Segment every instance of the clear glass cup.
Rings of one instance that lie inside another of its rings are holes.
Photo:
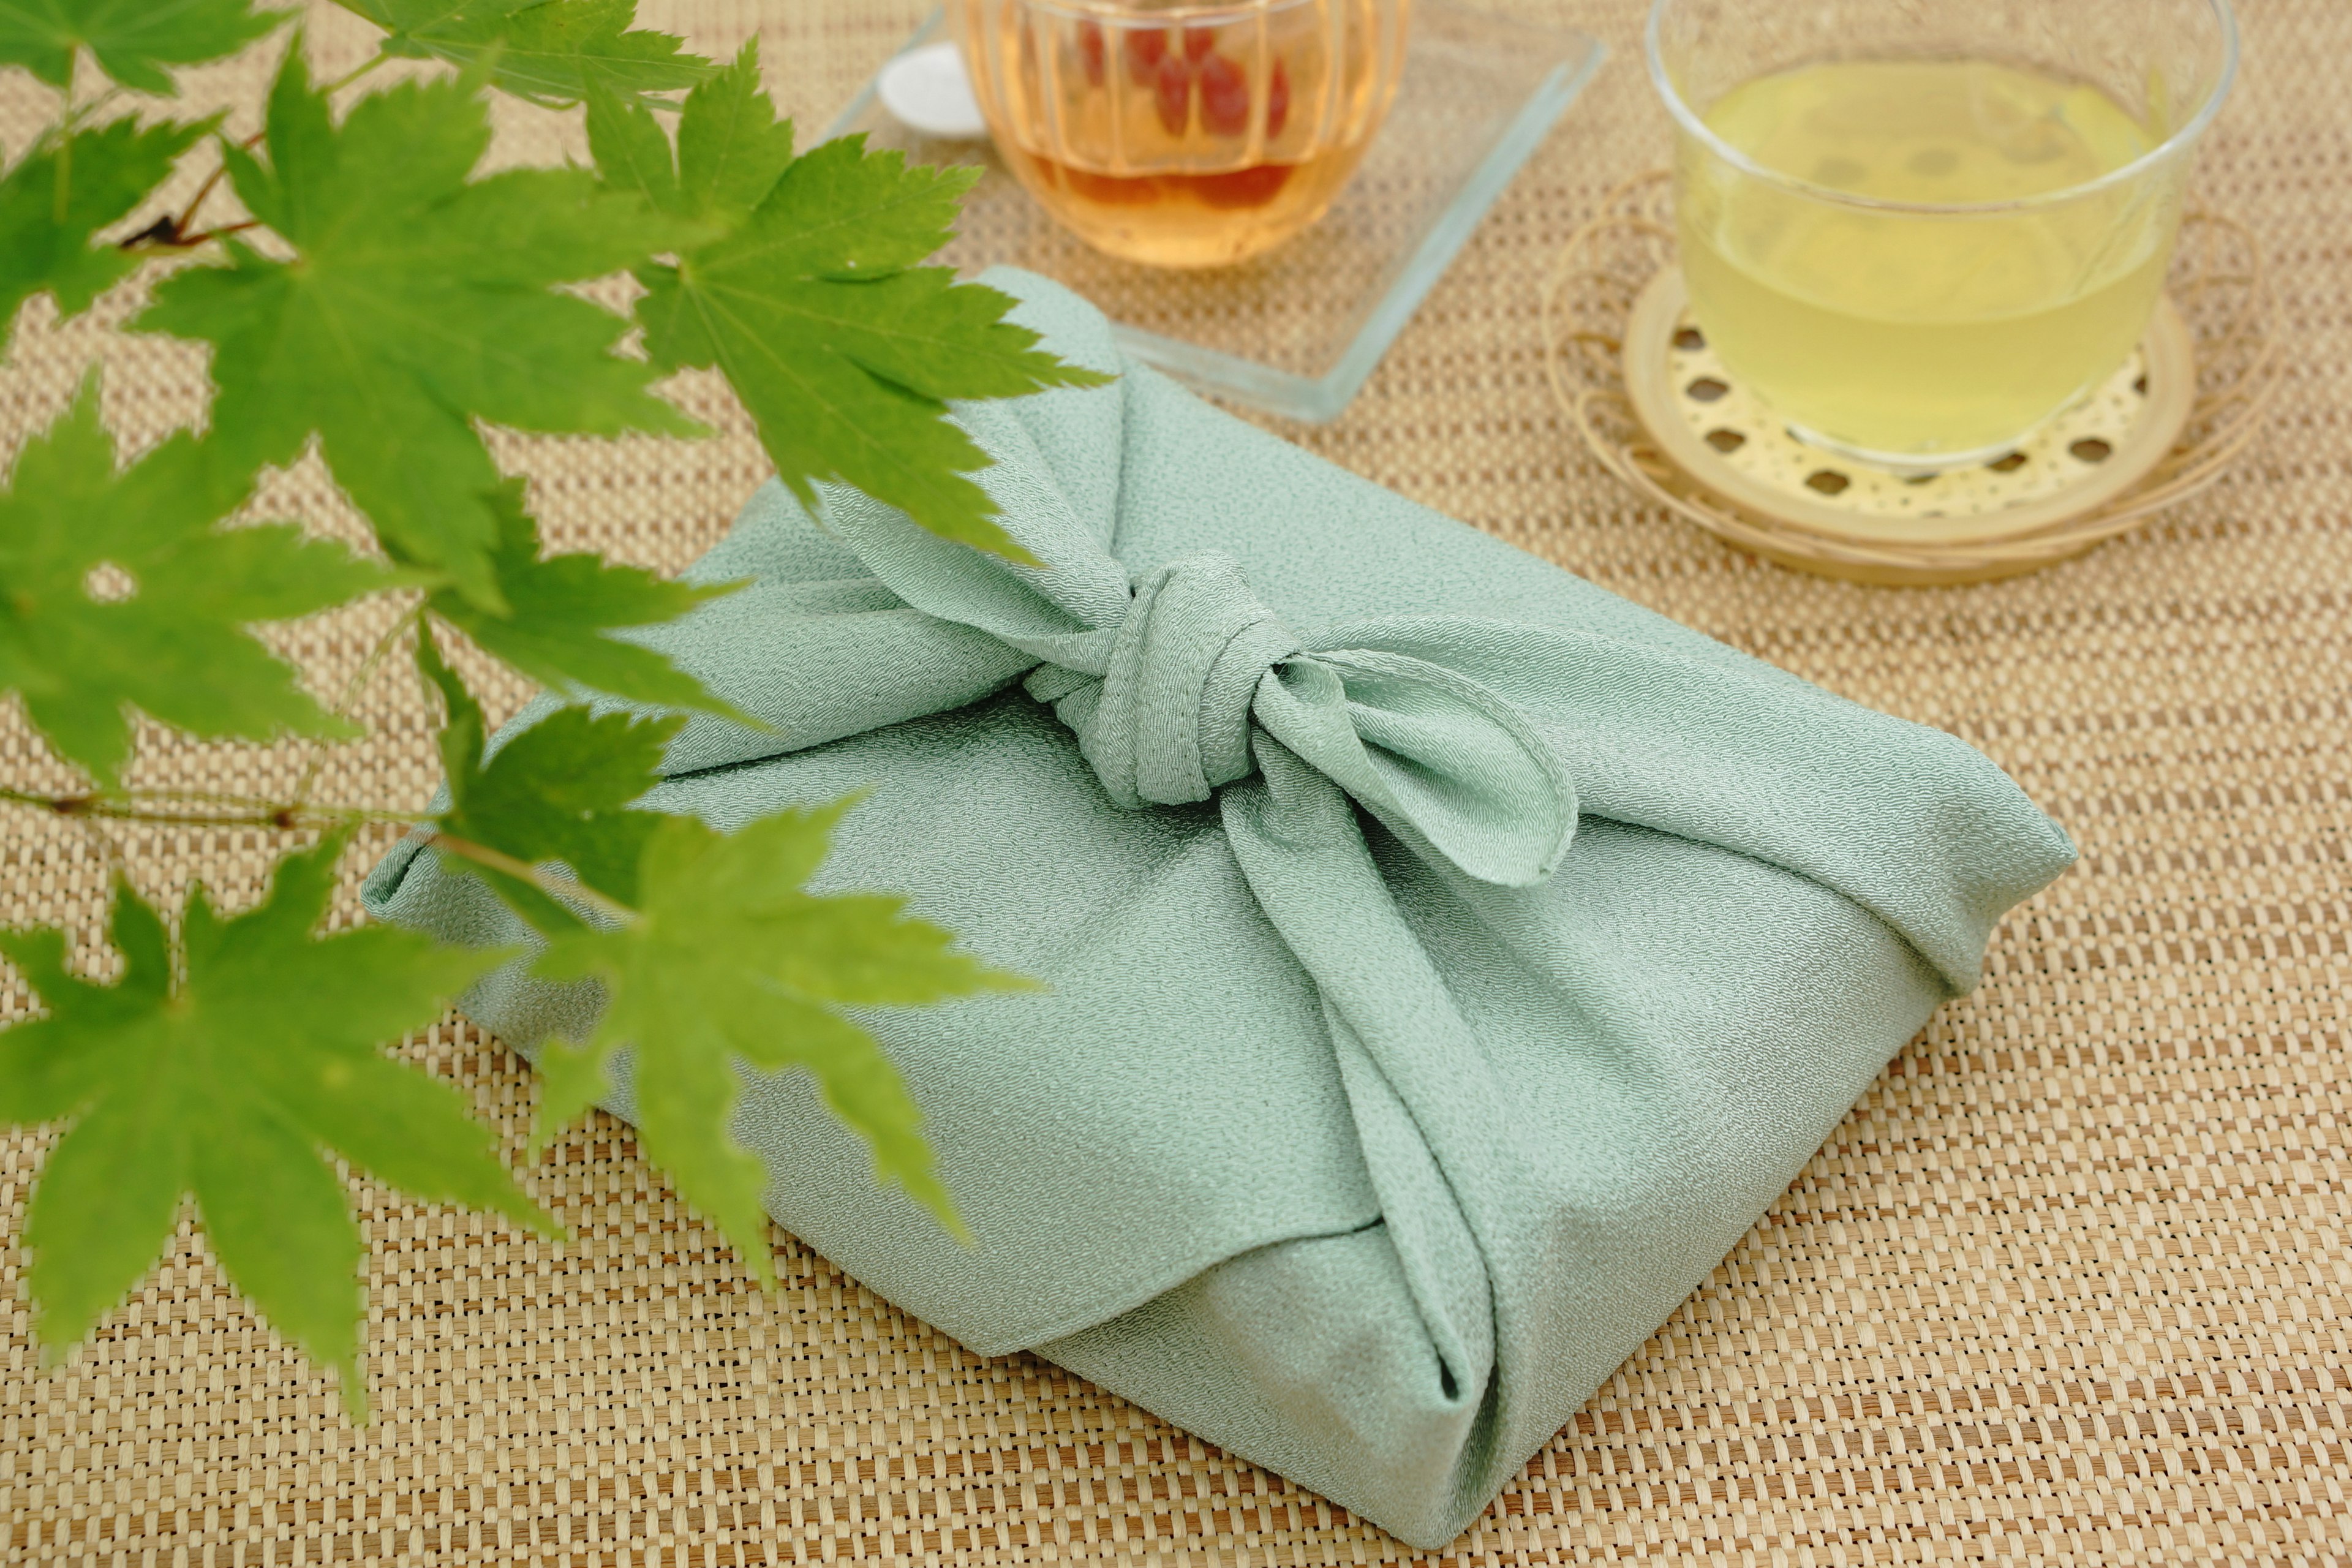
[[[1410,0],[1227,0],[1222,4],[1154,4],[1148,0],[950,0],[950,10],[978,100],[1003,157],[1043,206],[1084,240],[1115,256],[1161,266],[1206,267],[1236,263],[1276,246],[1320,218],[1349,178],[1391,103],[1401,71]]]
[[[1696,321],[1729,371],[1800,434],[1847,455],[1896,468],[1946,467],[1996,458],[2113,373],[2144,333],[2168,265],[2193,148],[2223,101],[2237,64],[2236,27],[2225,0],[1654,0],[1647,32],[1648,68],[1677,126],[1675,195],[1681,260]]]

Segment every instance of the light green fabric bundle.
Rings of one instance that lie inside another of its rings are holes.
[[[982,477],[1040,572],[943,542],[855,493],[829,493],[821,526],[772,483],[692,576],[758,583],[653,637],[775,734],[698,718],[677,737],[654,803],[721,826],[865,789],[820,885],[900,889],[990,963],[1045,980],[1048,991],[871,1016],[926,1112],[944,1176],[980,1242],[967,1250],[893,1188],[798,1076],[754,1084],[739,1132],[770,1162],[776,1219],[887,1298],[987,1354],[1028,1347],[1421,1544],[1446,1542],[1711,1269],[1940,1000],[1973,985],[1990,925],[2072,860],[2067,840],[1990,762],[1953,738],[1854,707],[1302,453],[1118,357],[1098,312],[1050,282],[998,273],[1055,350],[1122,379],[960,412],[997,463]],[[477,879],[450,875],[410,842],[377,868],[366,892],[375,913],[472,942],[530,941]],[[518,960],[467,999],[473,1016],[523,1047],[591,1027],[597,994],[535,980]]]

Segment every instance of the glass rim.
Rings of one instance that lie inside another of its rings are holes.
[[[1195,0],[1192,3],[1138,9],[1130,0],[1013,0],[1019,9],[1054,14],[1072,19],[1088,20],[1112,27],[1152,29],[1227,23],[1311,4],[1313,0]]]
[[[1764,165],[1731,145],[1705,122],[1671,80],[1662,58],[1661,37],[1665,12],[1678,0],[1654,0],[1644,29],[1644,56],[1653,85],[1678,126],[1715,154],[1745,174],[1801,195],[1844,206],[1920,216],[1971,216],[2058,205],[2128,183],[2192,145],[2219,112],[2233,83],[2240,58],[2240,38],[2231,0],[2203,0],[2221,32],[2222,61],[2214,84],[2196,113],[2163,141],[2129,162],[2089,181],[2033,195],[1990,202],[1938,204],[1901,201],[1836,190]]]

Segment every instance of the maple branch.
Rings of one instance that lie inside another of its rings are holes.
[[[527,882],[556,900],[583,906],[624,923],[635,922],[638,911],[573,879],[562,878],[488,846],[438,830],[435,815],[366,807],[272,803],[261,798],[190,790],[154,790],[56,795],[0,786],[0,803],[25,805],[95,828],[99,819],[165,826],[262,828],[284,832],[372,823],[428,828],[430,846]],[[143,804],[143,800],[179,801],[222,807],[212,811],[173,809]],[[109,839],[103,840],[110,865],[120,862],[120,849]]]
[[[278,804],[260,799],[187,791],[52,794],[0,786],[0,803],[25,805],[69,820],[102,819],[172,826],[246,826],[288,831],[333,826],[385,823],[412,826],[425,825],[436,819],[425,815],[355,806]],[[215,804],[225,809],[211,811],[162,808],[143,804],[141,795],[161,800],[184,800],[194,804]]]
[[[636,910],[574,879],[558,878],[520,859],[475,842],[436,830],[428,837],[429,845],[528,882],[553,899],[580,903],[625,923],[633,923],[639,918]]]
[[[322,96],[331,96],[363,78],[384,64],[390,57],[379,52],[359,67],[333,81],[323,86],[320,90]]]
[[[68,85],[65,102],[57,123],[43,134],[45,138],[67,139],[83,122],[122,95],[125,89],[110,84],[105,90],[87,101],[76,102],[73,89]]]
[[[376,642],[353,674],[331,711],[334,718],[343,719],[394,647],[411,626],[419,623],[423,613],[421,605],[395,619]],[[328,752],[329,742],[321,739],[315,741],[293,794],[292,804],[298,808],[306,805]]]
[[[61,226],[68,213],[73,142],[71,132],[78,115],[74,84],[78,75],[80,47],[78,44],[68,50],[64,105],[55,133],[57,137],[57,163],[53,185],[52,221]]]
[[[227,173],[225,159],[207,176],[179,216],[160,219],[149,229],[123,242],[126,247],[151,239],[169,247],[199,243],[185,237],[201,206]],[[265,138],[266,132],[257,132],[239,143],[246,151],[257,147]]]
[[[207,175],[181,214],[176,216],[159,220],[156,228],[168,228],[165,243],[177,238],[194,220],[197,211],[205,201],[226,175],[226,168],[225,161],[215,166]]]
[[[164,787],[134,787],[111,792],[113,797],[128,801],[180,801],[255,811],[269,811],[277,808],[276,804],[263,797],[212,790]]]
[[[262,226],[258,220],[247,220],[194,234],[184,234],[168,243],[178,248],[191,248],[218,237]]]

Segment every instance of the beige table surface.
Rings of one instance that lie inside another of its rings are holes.
[[[1342,422],[1295,436],[1318,452],[1863,702],[1952,730],[1991,753],[2078,838],[2083,864],[2000,931],[1984,986],[1915,1040],[1717,1272],[1439,1560],[1450,1563],[2352,1563],[2352,1253],[2347,1253],[2347,1008],[2352,994],[2352,2],[2245,0],[2246,73],[2205,154],[2206,198],[2251,222],[2270,246],[2294,364],[2270,433],[2218,488],[2138,534],[2045,574],[1981,588],[1904,592],[1845,586],[1764,567],[1634,503],[1581,458],[1545,395],[1529,303],[1551,251],[1612,184],[1663,159],[1666,132],[1637,63],[1637,0],[1494,0],[1605,36],[1614,58],[1495,210]],[[578,1236],[567,1249],[363,1186],[376,1421],[346,1426],[327,1382],[259,1328],[186,1227],[163,1268],[61,1373],[37,1373],[13,1238],[0,1251],[0,1562],[36,1563],[536,1563],[677,1567],[844,1560],[1309,1564],[1397,1562],[1418,1554],[1319,1500],[1031,1357],[977,1358],[781,1237],[783,1289],[765,1296],[638,1157],[626,1127],[597,1118],[553,1151],[530,1179]],[[558,540],[674,569],[709,545],[766,468],[743,419],[708,382],[683,392],[723,433],[703,445],[502,440]],[[105,336],[136,302],[125,294],[63,330],[37,304],[0,378],[0,444],[9,449],[62,406],[83,363],[104,358],[110,419],[142,442],[200,411],[201,358],[182,345]],[[816,126],[920,16],[919,0],[647,0],[643,14],[715,52],[759,30],[779,100]],[[0,823],[0,920],[96,925],[105,878],[87,841],[21,815]],[[336,756],[331,797],[420,803],[436,773],[409,682],[384,681],[369,702],[380,737]],[[200,876],[232,901],[254,895],[267,847],[247,835],[163,829],[126,839],[135,873],[159,893]],[[519,1148],[533,1091],[520,1059],[456,1019],[407,1047],[471,1091]],[[180,748],[153,737],[142,782],[280,789],[300,759],[291,749]],[[383,623],[365,609],[284,633],[323,685],[341,682]],[[0,1223],[12,1236],[47,1135],[0,1138]],[[272,486],[279,513],[349,527],[314,464]],[[506,154],[548,157],[572,131],[530,110],[507,115]],[[0,139],[20,148],[42,103],[15,75],[0,85]],[[0,762],[12,782],[54,777],[13,718],[0,725]],[[321,63],[354,59],[365,31],[329,10],[311,28]],[[199,101],[254,91],[226,68],[194,73]],[[352,856],[346,917],[377,842]]]

